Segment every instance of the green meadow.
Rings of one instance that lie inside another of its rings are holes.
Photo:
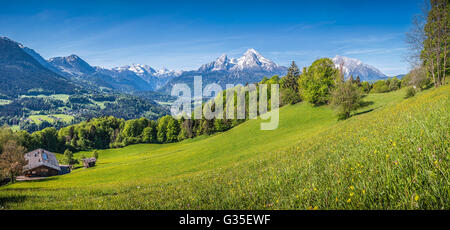
[[[66,123],[70,123],[74,118],[73,116],[64,114],[53,114],[49,115],[32,115],[27,118],[37,124],[39,124],[43,122],[44,121],[46,121],[50,123],[58,121],[58,120]]]
[[[336,114],[329,106],[315,106],[303,103],[281,107],[279,129],[271,131],[260,131],[261,120],[250,120],[228,131],[210,136],[205,136],[170,144],[140,144],[118,149],[99,150],[99,160],[94,168],[79,168],[66,175],[51,177],[42,181],[22,182],[0,187],[0,209],[450,209],[449,159],[450,115],[449,86],[431,89],[418,93],[415,97],[404,99],[405,89],[383,94],[370,94],[364,98],[364,106],[355,112],[349,120],[338,121]],[[78,157],[91,152],[81,152],[74,155]]]
[[[6,105],[11,103],[11,100],[1,99],[0,100],[0,105]]]

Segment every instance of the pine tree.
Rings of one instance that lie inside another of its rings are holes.
[[[300,97],[298,87],[298,80],[300,76],[300,71],[294,61],[292,61],[291,65],[288,69],[287,75],[280,80],[281,86],[281,99],[283,104],[294,104],[300,101]]]
[[[355,81],[359,88],[361,85],[361,81],[359,76],[357,76],[356,81]]]

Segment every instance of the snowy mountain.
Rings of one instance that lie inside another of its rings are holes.
[[[48,59],[48,63],[58,70],[62,75],[74,81],[96,87],[104,87],[117,90],[126,91],[140,91],[153,90],[152,86],[132,71],[126,69],[116,70],[111,70],[98,67],[93,67],[77,55],[71,55],[66,57],[56,57]]]
[[[170,93],[173,85],[179,83],[184,83],[192,86],[194,76],[202,75],[203,79],[203,84],[216,83],[225,89],[226,84],[235,84],[233,85],[259,82],[265,76],[270,77],[274,75],[284,75],[287,71],[287,67],[279,66],[272,61],[266,58],[254,49],[249,49],[240,58],[229,58],[225,53],[212,62],[202,65],[199,69],[191,71],[184,71],[178,76],[174,77],[163,87],[159,91]]]
[[[254,49],[248,49],[241,58],[230,58],[225,54],[216,59],[215,61],[201,66],[198,70],[200,72],[226,71],[231,72],[253,71],[274,72],[282,72],[286,70],[286,67],[279,66],[272,61],[262,56],[259,52]]]
[[[134,64],[132,65],[127,65],[125,66],[112,68],[111,70],[117,72],[117,73],[132,72],[148,83],[151,86],[152,90],[156,90],[160,88],[166,84],[170,80],[175,77],[179,76],[184,71],[177,71],[169,70],[165,68],[158,70],[156,70],[151,67],[147,65]]]
[[[340,68],[341,65],[343,65],[343,69],[346,78],[353,76],[355,79],[357,75],[358,76],[360,77],[361,81],[374,81],[389,78],[379,70],[376,68],[370,65],[365,64],[361,61],[357,59],[341,56],[337,56],[332,59],[335,64],[336,68]]]

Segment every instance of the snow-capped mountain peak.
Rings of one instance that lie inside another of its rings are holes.
[[[379,70],[376,68],[370,65],[368,65],[357,59],[337,55],[332,59],[335,64],[335,67],[339,69],[342,64],[342,68],[344,72],[344,76],[347,78],[351,76],[352,75],[355,79],[356,75],[360,77],[362,81],[372,81],[382,79],[384,79],[388,77]]]
[[[252,48],[246,51],[240,58],[229,58],[225,53],[219,57],[213,62],[203,65],[198,70],[202,72],[227,71],[235,72],[244,71],[253,71],[251,70],[260,71],[269,71],[267,72],[277,71],[283,68],[277,65],[272,61],[268,59],[263,56],[257,51]]]
[[[268,59],[263,56],[257,51],[255,49],[251,48],[246,51],[243,56],[238,59],[236,65],[236,66],[232,68],[236,70],[241,70],[252,69],[259,70],[272,71],[278,68],[278,65],[277,65],[272,61]]]
[[[130,71],[141,77],[145,76],[146,75],[151,75],[157,72],[156,71],[156,70],[147,65],[135,64],[131,64],[133,65],[124,65],[126,66],[112,68],[112,70],[120,72],[126,71]]]

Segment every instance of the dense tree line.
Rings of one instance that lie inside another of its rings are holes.
[[[50,127],[55,127],[56,129],[100,116],[108,116],[112,115],[126,120],[144,117],[151,119],[156,119],[168,113],[167,109],[150,100],[135,96],[119,94],[99,94],[91,95],[88,94],[84,95],[71,95],[66,102],[50,97],[42,97],[28,96],[15,99],[8,104],[0,105],[0,125],[19,125],[21,130],[26,130],[30,132],[38,131]],[[35,114],[45,115],[52,114],[67,114],[76,117],[72,122],[68,123],[62,121],[56,120],[52,122],[43,121],[38,124],[26,118]]]

